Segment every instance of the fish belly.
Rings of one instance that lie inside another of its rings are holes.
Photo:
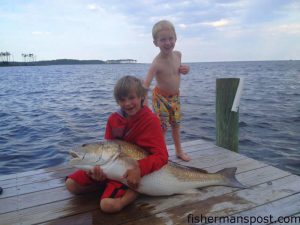
[[[183,193],[189,189],[193,189],[199,186],[199,182],[183,182],[179,180],[174,176],[168,174],[163,169],[154,172],[150,174],[143,177],[140,183],[140,185],[138,191],[141,193],[153,196],[164,196]]]
[[[144,176],[141,180],[137,191],[140,193],[153,196],[159,196],[170,195],[179,193],[183,193],[185,190],[195,188],[198,184],[195,182],[180,182],[176,177],[172,175],[167,173],[165,169],[159,170]],[[127,164],[120,160],[111,164],[106,165],[102,167],[103,171],[107,176],[107,177],[111,179],[116,180],[126,185],[127,185],[126,179],[123,178],[124,173],[131,167]]]
[[[164,167],[145,176],[141,179],[138,190],[136,190],[140,193],[153,196],[166,196],[176,194],[182,194],[189,190],[203,187],[213,185],[218,185],[222,184],[222,180],[200,180],[194,181],[184,180],[177,177],[176,178],[176,174],[171,173]],[[125,172],[133,166],[121,160],[118,160],[113,163],[108,164],[103,167],[102,168],[107,177],[111,179],[116,180],[128,186],[126,179],[123,178]]]
[[[101,167],[103,171],[109,179],[115,180],[120,182],[126,185],[127,185],[126,179],[123,178],[124,175],[127,170],[128,168],[129,170],[129,166],[125,164],[121,161],[120,161],[118,162],[117,162],[103,166]]]

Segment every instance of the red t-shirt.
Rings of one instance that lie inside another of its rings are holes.
[[[147,157],[138,161],[141,173],[141,176],[143,176],[161,168],[161,167],[167,163],[168,159],[168,154],[166,146],[163,132],[158,118],[147,106],[143,106],[142,109],[133,116],[129,118],[126,118],[123,116],[121,111],[119,112],[112,113],[108,119],[105,134],[105,139],[120,139],[137,145],[149,152],[150,155]]]

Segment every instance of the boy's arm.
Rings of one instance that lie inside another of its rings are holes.
[[[103,171],[99,165],[94,166],[92,169],[91,169],[87,171],[87,175],[91,177],[93,179],[99,181],[104,181],[106,178],[107,180],[107,178]]]
[[[184,75],[188,74],[190,69],[188,65],[182,64],[181,65],[181,60],[182,56],[181,52],[177,51],[176,52],[176,53],[179,58],[180,62],[179,73]]]
[[[154,63],[152,63],[150,67],[150,69],[149,69],[144,81],[143,80],[143,85],[146,89],[150,89],[149,88],[153,79],[157,72],[157,69]],[[148,91],[145,97],[144,104],[144,105],[148,105]]]
[[[136,160],[136,165],[131,169],[127,170],[123,176],[126,180],[127,178],[127,182],[130,188],[135,189],[137,189],[141,178],[141,172],[138,164]],[[112,127],[114,127],[113,123],[114,119],[112,114],[108,119],[106,126],[105,133],[105,139],[108,140],[115,139],[115,138],[112,132]],[[104,173],[100,174],[105,180],[106,176]],[[102,177],[95,177],[98,178],[99,179]],[[94,178],[93,176],[92,178]],[[95,168],[94,169],[95,171]]]
[[[137,162],[136,160],[136,165],[132,168],[127,170],[123,176],[127,181],[128,186],[133,189],[137,189],[139,185],[141,178],[141,171]]]
[[[164,135],[160,123],[159,119],[155,115],[150,118],[146,121],[145,128],[140,136],[139,140],[137,140],[136,144],[141,147],[148,151],[150,155],[144,159],[138,160],[139,167],[141,172],[141,177],[159,169],[165,165],[168,161],[168,154],[165,142]]]
[[[179,69],[179,73],[185,75],[189,73],[189,66],[187,65],[182,65],[184,64],[180,65]]]

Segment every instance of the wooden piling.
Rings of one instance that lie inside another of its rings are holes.
[[[239,130],[239,125],[238,127],[239,119],[239,113],[231,111],[232,106],[238,86],[239,82],[239,78],[221,78],[216,80],[216,145],[233,151],[238,152]]]

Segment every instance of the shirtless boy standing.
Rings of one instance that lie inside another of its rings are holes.
[[[172,135],[174,142],[177,157],[185,161],[189,161],[190,157],[184,152],[181,146],[180,135],[180,122],[181,116],[179,91],[181,78],[179,74],[187,74],[189,71],[189,66],[185,65],[181,65],[181,52],[173,50],[177,39],[175,29],[172,23],[166,20],[161,20],[154,25],[152,31],[154,45],[160,49],[160,53],[155,57],[144,81],[144,87],[149,88],[154,77],[156,80],[156,86],[153,90],[152,95],[152,102],[153,108],[160,120],[164,133],[166,133],[168,127],[171,126],[172,130]],[[147,97],[145,103],[147,105]]]

